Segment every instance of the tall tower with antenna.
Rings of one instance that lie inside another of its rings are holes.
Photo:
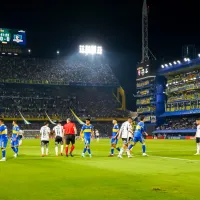
[[[148,11],[147,4],[146,0],[144,0],[143,4],[142,13],[142,59],[141,63],[143,63],[149,60],[149,56],[148,54],[149,50],[148,45]]]

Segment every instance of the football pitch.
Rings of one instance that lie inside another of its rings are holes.
[[[22,145],[19,150],[19,158],[13,158],[13,153],[9,147],[7,149],[7,162],[0,162],[0,200],[52,200],[64,200],[68,199],[85,200],[99,199],[120,200],[124,199],[129,200],[148,199],[153,200],[157,199],[161,200],[188,199],[199,199],[198,191],[200,182],[200,156],[193,156],[196,151],[196,146],[195,141],[189,140],[147,140],[147,152],[150,157],[141,157],[141,145],[138,143],[133,151],[134,157],[129,159],[124,155],[123,160],[116,157],[108,157],[110,150],[110,142],[106,139],[99,142],[92,141],[91,146],[93,157],[81,158],[83,144],[80,140],[76,142],[76,148],[74,152],[75,157],[55,157],[54,144],[53,140],[50,141],[49,157],[40,157],[40,140],[32,139],[34,140],[24,140]]]

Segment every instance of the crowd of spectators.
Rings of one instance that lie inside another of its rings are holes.
[[[149,98],[145,98],[137,99],[136,104],[150,104],[150,103],[153,99],[153,97],[147,97]]]
[[[156,108],[154,107],[156,106],[148,106],[144,107],[141,107],[137,108],[137,112],[139,113],[148,112],[154,112]]]
[[[170,118],[166,119],[165,123],[161,126],[156,128],[158,129],[156,130],[179,130],[192,129],[196,129],[196,118],[190,117],[191,118],[187,118],[181,117],[183,118],[172,118],[174,119]]]
[[[17,57],[5,56],[0,56],[0,80],[10,79],[14,79],[22,81],[32,80],[33,81],[46,81],[46,83],[61,82],[67,84],[74,84],[107,85],[119,85],[118,81],[114,75],[108,63],[99,57],[93,58],[85,56],[76,56],[64,59],[56,59],[52,60],[48,59],[30,58],[24,57],[26,58],[15,56]]]
[[[127,117],[128,115],[127,111],[118,110],[122,105],[117,101],[112,92],[113,88],[107,87],[95,87],[61,86],[39,85],[1,84],[0,91],[0,116],[5,117],[21,117],[19,111],[23,114],[24,117],[31,118],[40,118],[42,119],[46,117],[46,113],[53,118],[59,117],[62,118],[68,117],[72,117],[72,112],[71,114],[70,108],[80,117],[102,118],[107,117]]]
[[[153,83],[154,79],[150,79],[148,80],[137,82],[137,88],[140,87],[148,86],[149,85]]]

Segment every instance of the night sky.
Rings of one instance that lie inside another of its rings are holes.
[[[13,28],[27,30],[27,47],[32,49],[33,54],[38,55],[53,56],[58,49],[63,56],[78,51],[78,45],[93,42],[103,46],[105,54],[114,56],[111,58],[116,59],[116,65],[112,68],[126,91],[128,100],[128,107],[134,110],[132,93],[135,93],[136,64],[141,61],[141,16],[143,0],[121,1],[119,3],[116,1],[63,1],[56,0],[46,1],[39,1],[35,0],[25,4],[24,1],[9,1],[7,4],[6,1],[1,2],[1,8],[0,27],[5,28]],[[200,46],[200,32],[199,25],[200,19],[198,1],[192,0],[188,1],[176,0],[147,0],[150,7],[149,14],[149,47],[158,60],[164,60],[169,61],[175,59],[180,59],[182,55],[182,45],[195,44],[197,49],[197,54]]]

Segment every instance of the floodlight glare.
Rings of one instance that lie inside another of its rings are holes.
[[[181,64],[181,63],[178,59],[177,63]]]
[[[91,45],[80,45],[79,48],[79,53],[88,55],[89,54],[93,55],[96,54],[100,54],[101,56],[102,52],[102,47],[101,46]]]
[[[200,54],[198,54],[198,57],[200,57]]]
[[[173,62],[176,66],[177,62],[176,61]]]
[[[190,60],[190,58],[187,58],[188,63]]]
[[[61,52],[58,51],[55,53],[59,54]]]
[[[169,67],[167,66],[169,65],[165,64],[166,67]]]
[[[164,68],[164,65],[161,65],[161,68]]]
[[[169,63],[170,66],[172,66],[172,63]]]

